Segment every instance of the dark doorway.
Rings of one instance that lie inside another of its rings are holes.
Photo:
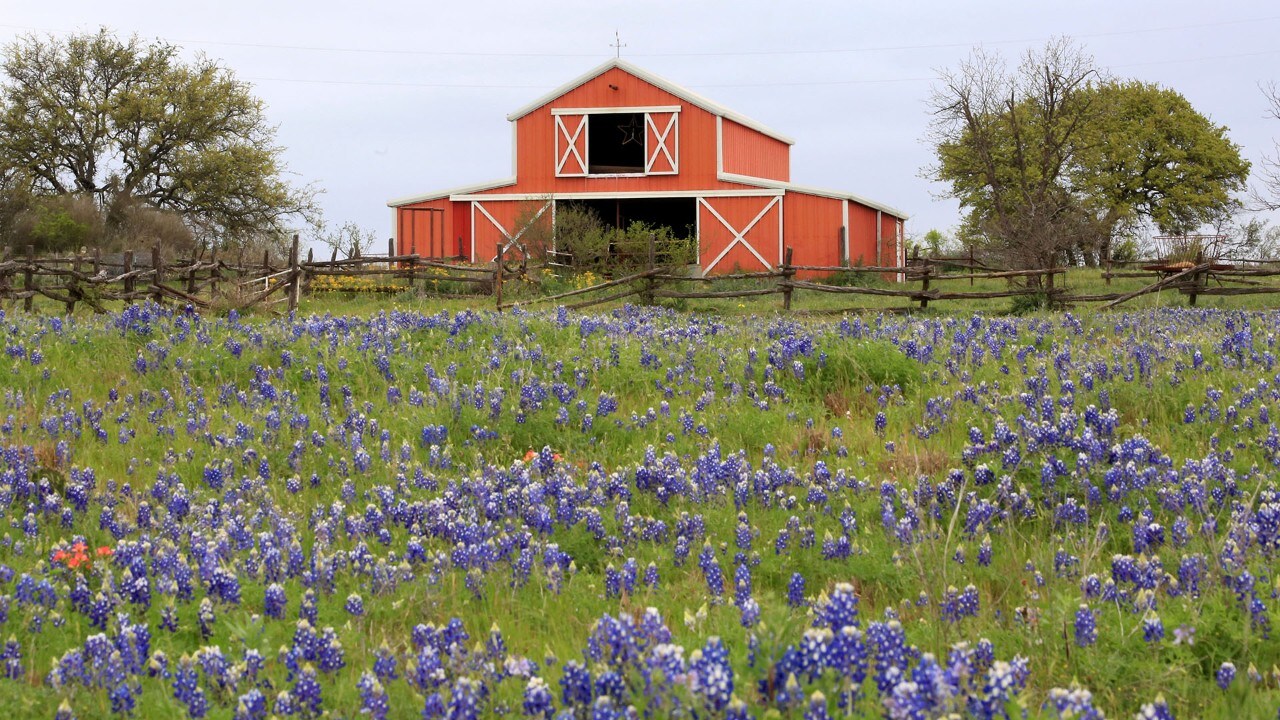
[[[624,174],[645,173],[645,117],[643,113],[598,113],[588,115],[588,174]]]
[[[571,204],[593,211],[605,225],[625,230],[632,222],[639,221],[654,226],[670,228],[674,237],[682,239],[692,239],[696,233],[696,198],[621,198],[611,199],[575,201]]]

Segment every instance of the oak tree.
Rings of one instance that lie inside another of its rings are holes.
[[[267,119],[262,101],[226,67],[204,56],[184,61],[178,47],[161,41],[145,42],[136,37],[122,39],[107,30],[63,37],[27,35],[4,48],[0,65],[0,171],[7,197],[25,197],[34,204],[51,197],[79,196],[93,200],[108,227],[118,227],[141,210],[174,212],[203,243],[232,243],[251,237],[279,234],[287,222],[314,213],[314,188],[294,186],[285,179],[284,149],[275,142],[276,128]]]
[[[1177,92],[1154,85],[1114,80],[1096,66],[1092,57],[1068,39],[1055,39],[1038,51],[1028,51],[1013,69],[1001,57],[978,50],[955,70],[944,71],[933,93],[930,138],[935,144],[937,162],[925,174],[948,185],[948,195],[958,199],[967,213],[961,235],[971,241],[980,240],[1007,264],[1020,267],[1049,267],[1081,256],[1087,261],[1106,251],[1113,237],[1140,222],[1149,221],[1164,232],[1185,233],[1232,210],[1234,192],[1243,189],[1249,166],[1223,127],[1212,123]]]

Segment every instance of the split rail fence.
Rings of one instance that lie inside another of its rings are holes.
[[[594,285],[556,294],[516,299],[503,286],[529,275],[523,259],[513,265],[503,249],[494,263],[476,266],[396,253],[391,243],[385,255],[338,259],[335,253],[328,261],[300,258],[296,236],[285,261],[274,263],[266,253],[259,262],[210,254],[167,264],[159,248],[104,257],[100,252],[64,257],[37,257],[30,246],[24,254],[0,253],[0,300],[20,301],[28,312],[37,297],[63,303],[68,314],[81,302],[96,312],[107,312],[106,301],[134,302],[144,300],[190,304],[197,309],[283,305],[292,313],[305,290],[319,290],[325,277],[395,279],[400,283],[383,283],[371,289],[399,292],[412,290],[437,296],[481,299],[489,294],[497,311],[557,302],[576,310],[634,297],[648,304],[661,299],[740,299],[779,295],[782,310],[791,310],[796,292],[902,299],[906,306],[873,308],[890,311],[928,308],[933,301],[966,301],[1037,296],[1050,306],[1064,307],[1080,303],[1101,303],[1103,308],[1114,307],[1149,293],[1179,291],[1193,307],[1198,297],[1280,293],[1280,284],[1268,284],[1264,278],[1280,276],[1280,263],[1259,261],[1197,261],[1172,264],[1144,263],[1134,270],[1108,260],[1101,275],[1109,286],[1113,278],[1145,278],[1153,281],[1129,292],[1077,293],[1065,285],[1066,267],[1007,271],[983,265],[971,256],[947,258],[913,256],[902,266],[821,266],[792,264],[792,248],[785,248],[783,263],[776,269],[702,277],[656,263],[653,245],[641,267]],[[962,289],[965,280],[971,288],[977,280],[1006,280],[1001,289]],[[860,281],[876,275],[895,275],[903,282],[889,284]],[[564,262],[548,263],[547,270],[564,268]],[[449,292],[469,288],[472,292]]]

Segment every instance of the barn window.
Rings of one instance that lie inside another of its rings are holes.
[[[578,177],[592,175],[672,175],[679,173],[679,106],[655,106],[649,107],[593,108],[557,108],[552,110],[555,122],[555,173],[557,177]]]
[[[594,113],[588,115],[587,144],[588,174],[629,174],[645,172],[646,125],[644,113]]]

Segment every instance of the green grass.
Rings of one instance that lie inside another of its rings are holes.
[[[1119,438],[1140,432],[1169,457],[1172,471],[1211,454],[1210,437],[1245,445],[1222,463],[1240,479],[1243,502],[1276,479],[1261,428],[1247,432],[1227,422],[1183,424],[1184,409],[1201,405],[1212,387],[1247,414],[1241,396],[1275,373],[1260,364],[1232,367],[1215,355],[1229,320],[1250,318],[1258,354],[1269,353],[1274,314],[1099,315],[1078,309],[1079,334],[1063,314],[1040,312],[1015,321],[1000,361],[963,357],[947,368],[954,336],[978,313],[994,317],[1009,309],[1009,301],[935,302],[913,319],[871,315],[861,338],[839,328],[844,298],[797,292],[794,315],[781,314],[775,295],[763,301],[687,301],[697,312],[640,322],[633,332],[588,331],[582,316],[491,314],[457,333],[377,322],[295,339],[291,327],[262,309],[246,312],[241,325],[208,318],[186,337],[171,323],[157,323],[152,335],[123,334],[78,311],[60,335],[48,329],[58,306],[42,303],[34,319],[4,307],[10,345],[40,346],[43,364],[10,358],[1,419],[12,414],[15,428],[3,443],[34,447],[53,490],[63,489],[71,467],[95,469],[98,493],[118,496],[117,512],[130,519],[160,473],[177,473],[197,500],[219,499],[218,513],[242,513],[267,530],[266,510],[291,520],[304,547],[345,554],[363,542],[376,557],[403,553],[408,533],[396,527],[390,547],[332,528],[334,540],[323,541],[314,514],[341,504],[338,517],[365,512],[382,488],[396,488],[409,501],[429,502],[443,495],[401,484],[429,460],[416,440],[423,424],[448,424],[453,469],[432,472],[443,484],[484,476],[547,444],[563,455],[575,483],[599,488],[614,473],[625,481],[651,446],[689,465],[717,442],[724,458],[741,451],[753,470],[771,459],[806,481],[787,488],[796,500],[745,506],[761,559],[752,576],[764,624],[755,630],[766,654],[792,644],[811,620],[784,603],[790,574],[801,571],[813,596],[850,580],[858,589],[864,622],[895,609],[918,650],[943,657],[958,640],[992,639],[1000,658],[1030,657],[1033,678],[1023,701],[1034,718],[1049,688],[1080,681],[1112,717],[1127,717],[1162,692],[1183,717],[1262,717],[1273,713],[1280,694],[1273,681],[1253,688],[1243,677],[1250,661],[1264,674],[1280,661],[1280,643],[1258,637],[1230,591],[1216,583],[1199,598],[1161,596],[1159,611],[1170,638],[1155,648],[1142,641],[1139,615],[1099,603],[1099,644],[1079,649],[1070,637],[1080,578],[1053,576],[1054,556],[1059,547],[1080,558],[1079,575],[1108,574],[1112,555],[1133,551],[1115,503],[1104,503],[1080,529],[1057,526],[1050,515],[1058,493],[1077,488],[1041,489],[1037,468],[1021,468],[1010,477],[1041,509],[1031,517],[1012,516],[965,537],[962,514],[923,518],[919,543],[900,545],[880,525],[880,487],[885,481],[910,494],[922,476],[935,483],[960,468],[970,425],[990,435],[995,418],[1021,415],[1025,379],[1045,372],[1058,396],[1064,377],[1076,383],[1074,409],[1100,403],[1103,389],[1120,413]],[[637,541],[610,548],[579,524],[550,538],[574,558],[574,571],[554,593],[539,568],[523,587],[512,587],[505,568],[487,575],[479,598],[465,587],[465,574],[447,569],[432,583],[425,568],[394,591],[375,597],[364,575],[340,571],[334,593],[321,597],[318,627],[334,626],[346,652],[347,668],[324,681],[326,705],[347,718],[359,714],[355,682],[380,644],[404,652],[413,625],[460,617],[477,643],[497,623],[512,650],[536,660],[577,658],[596,618],[658,606],[678,643],[691,650],[720,635],[745,678],[748,635],[731,603],[710,603],[694,550],[684,566],[673,565],[670,543]],[[17,717],[50,717],[65,696],[83,719],[110,715],[104,692],[51,689],[43,680],[53,660],[94,632],[84,616],[63,604],[37,634],[29,626],[38,611],[14,606],[4,630],[22,639],[25,676],[0,683],[0,697]],[[220,606],[212,638],[196,632],[196,603],[179,603],[180,632],[153,631],[153,647],[173,660],[206,646],[260,649],[277,690],[286,686],[276,652],[291,640],[302,584],[287,579],[288,622],[261,620],[264,582],[237,564],[245,579],[240,606]],[[738,510],[728,496],[700,502],[636,492],[626,507],[630,516],[674,522],[684,513],[701,514],[730,585]],[[45,574],[53,543],[79,533],[97,545],[112,542],[92,512],[65,529],[45,517],[35,538],[22,538],[24,507],[14,503],[0,561],[20,573]],[[298,317],[337,315],[369,319],[386,310],[452,314],[475,306],[471,301],[438,300],[407,294],[389,297],[305,297]],[[517,421],[512,409],[528,376],[549,377],[556,361],[587,407],[559,425],[549,409]],[[445,397],[419,407],[389,400],[388,390],[428,389],[427,366],[439,375],[455,368],[454,387],[506,391],[499,419],[467,402],[455,411]],[[200,487],[204,465],[231,461],[239,477],[254,476],[247,448],[271,462],[273,482],[233,498]],[[604,570],[629,558],[659,565],[663,585],[618,599],[603,595]],[[380,440],[365,437],[373,469],[359,472],[337,429],[349,415],[376,419],[389,434],[390,463],[380,460]],[[103,409],[108,442],[41,430],[43,420],[81,414],[85,401]],[[824,561],[818,550],[846,503],[858,518],[853,555],[845,562]],[[935,604],[947,585],[978,587],[982,613],[954,624],[942,621]],[[178,716],[183,711],[161,680],[147,680],[136,716]],[[856,481],[823,504],[805,497],[817,462]],[[765,376],[768,352],[787,333],[813,339],[813,351]],[[792,516],[815,533],[817,548],[776,556],[771,544]],[[1167,572],[1185,552],[1219,556],[1222,537],[1193,533],[1186,547],[1161,551]],[[402,682],[389,685],[394,716],[419,712],[423,701]],[[265,436],[273,404],[261,401],[263,372],[284,400],[281,427]],[[1161,294],[1136,299],[1131,311],[1186,307],[1183,295]],[[1135,493],[1131,509],[1151,508],[1166,527],[1177,514],[1163,510],[1156,493]],[[1211,675],[1228,658],[1242,675],[1226,694],[1216,689]],[[1150,374],[1126,381],[1125,370],[1143,346],[1155,357]],[[255,430],[255,440],[238,447],[208,440],[203,433],[232,437],[241,421]],[[1104,292],[1096,273],[1077,271],[1067,281],[1075,292]],[[603,393],[617,399],[618,412],[581,429]],[[1201,306],[1248,310],[1263,300],[1204,297]],[[206,428],[189,433],[184,425],[201,387]],[[1084,388],[1084,362],[1106,363],[1112,376]],[[325,366],[333,402],[327,422],[314,372]],[[584,320],[622,325],[632,321],[615,304]],[[128,608],[156,629],[165,600],[158,592],[150,609]],[[353,619],[341,606],[350,592],[362,593],[368,613]],[[489,702],[519,708],[520,692],[508,682]],[[906,342],[935,345],[929,364],[906,357]],[[1196,627],[1196,645],[1172,645],[1173,629],[1183,624]],[[989,568],[973,560],[986,533],[996,549]],[[620,533],[612,501],[600,505],[607,533]],[[1271,560],[1255,556],[1252,567],[1269,583],[1276,582]],[[987,387],[981,402],[957,399],[965,385]],[[70,465],[51,461],[58,439],[69,443]],[[235,698],[221,697],[210,716],[231,717]],[[1189,371],[1195,350],[1210,358],[1212,369]],[[930,402],[950,404],[946,422],[930,415]],[[471,426],[498,431],[496,440],[475,441]],[[1210,513],[1225,528],[1233,514],[1229,504]],[[304,447],[297,469],[285,465],[296,441]],[[860,297],[866,308],[891,307],[902,302]],[[888,418],[883,436],[870,428],[878,410]],[[379,354],[387,354],[391,382],[377,370]],[[998,502],[996,486],[967,490]],[[290,414],[307,415],[309,427],[290,428]],[[293,474],[302,480],[297,495],[282,488]],[[1142,281],[1115,281],[1112,291],[1136,289]],[[158,366],[139,374],[133,363],[139,356]],[[681,428],[684,411],[706,432]],[[404,469],[394,460],[405,442],[410,450]],[[328,436],[323,448],[310,444],[312,430]],[[1055,361],[1065,352],[1073,357],[1059,376]],[[768,381],[782,389],[778,397],[761,394]],[[226,348],[228,340],[244,344],[238,359]],[[121,426],[137,432],[121,444]],[[1028,563],[1047,579],[1040,588]]]

